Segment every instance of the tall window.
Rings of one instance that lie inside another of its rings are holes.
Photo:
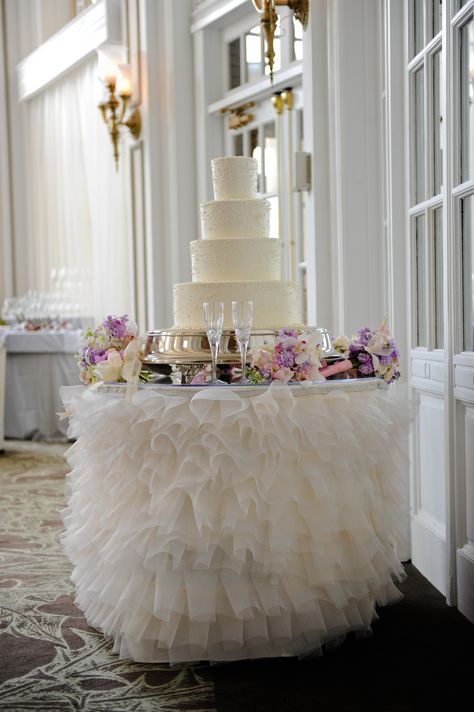
[[[442,50],[442,0],[410,0],[408,4],[410,34],[408,45],[409,107],[410,115],[410,203],[412,286],[412,346],[441,350],[444,346],[443,299],[443,170],[441,133],[442,113],[442,94],[441,56]]]
[[[468,2],[458,9],[456,4],[452,9],[453,15],[451,21],[452,28],[454,65],[453,70],[455,105],[454,109],[458,117],[455,133],[455,141],[456,145],[452,188],[453,211],[459,239],[458,243],[460,255],[462,296],[462,333],[461,348],[465,351],[474,351],[474,339],[473,335],[474,321],[474,234],[474,75],[474,14],[473,2]]]

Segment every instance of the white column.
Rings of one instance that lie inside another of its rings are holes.
[[[5,298],[15,293],[13,239],[13,226],[11,210],[11,186],[10,153],[9,147],[10,141],[8,115],[8,76],[6,71],[7,63],[7,52],[4,38],[6,37],[4,4],[0,2],[0,263],[1,267],[0,274],[0,308]],[[0,397],[0,409],[2,406],[2,401]],[[2,436],[0,431],[0,446]]]
[[[168,328],[173,324],[172,303],[172,283],[188,280],[190,271],[189,242],[197,237],[197,223],[194,152],[194,135],[195,117],[192,66],[192,41],[190,33],[191,0],[182,0],[178,3],[164,0],[141,0],[139,17],[141,44],[143,139],[145,144],[144,161],[145,186],[144,194],[147,242],[148,328]]]
[[[329,92],[327,18],[327,0],[313,0],[310,5],[308,28],[304,35],[303,76],[304,123],[304,140],[305,150],[312,153],[312,189],[308,192],[306,212],[306,247],[308,308],[308,324],[334,329],[335,322],[334,313],[334,290],[331,271],[332,247],[335,218],[335,206],[331,199],[331,177],[329,147],[329,118],[328,114]]]
[[[212,182],[209,168],[211,159],[224,154],[221,118],[208,114],[208,106],[219,98],[221,94],[219,83],[220,73],[218,63],[222,53],[219,31],[209,27],[196,30],[193,35],[194,51],[195,120],[195,135],[197,194],[198,204],[213,197]]]

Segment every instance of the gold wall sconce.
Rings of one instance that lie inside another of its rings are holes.
[[[285,108],[290,112],[293,108],[294,100],[292,88],[287,86],[283,91],[275,92],[271,98],[271,102],[276,114],[279,115],[282,113]]]
[[[98,59],[99,75],[107,90],[107,97],[98,106],[107,129],[112,143],[115,166],[118,171],[119,151],[119,141],[124,130],[128,130],[135,139],[139,137],[141,130],[141,116],[138,107],[133,107],[128,110],[132,93],[130,65],[125,63],[125,48],[121,45],[103,45],[98,52]]]
[[[252,122],[255,118],[253,114],[245,113],[246,112],[255,105],[253,101],[250,101],[238,107],[225,107],[220,110],[221,115],[229,113],[230,115],[228,119],[228,128],[234,130],[241,128]]]
[[[304,30],[307,26],[309,9],[309,0],[252,0],[253,5],[260,15],[260,22],[266,45],[265,59],[269,70],[270,81],[273,85],[273,70],[275,54],[274,49],[274,40],[277,28],[278,16],[276,10],[276,6],[287,6],[291,11],[297,20],[301,22]]]

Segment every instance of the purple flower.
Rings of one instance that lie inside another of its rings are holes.
[[[374,371],[371,355],[365,352],[358,353],[358,363],[359,361],[358,369],[361,374],[366,375],[371,375]]]
[[[285,352],[280,360],[280,364],[281,366],[291,368],[294,364],[294,359],[292,354],[287,352]]]
[[[362,344],[358,342],[351,342],[349,346],[349,351],[350,355],[356,355],[360,352],[364,352],[364,348]]]
[[[92,348],[87,348],[84,355],[84,360],[87,365],[95,365],[107,359],[106,353],[104,349],[98,349],[96,350]]]
[[[124,315],[121,317],[115,317],[110,315],[107,316],[102,325],[105,330],[110,334],[111,338],[120,339],[124,338],[126,330],[128,319],[128,315]]]
[[[357,331],[358,339],[358,341],[363,345],[361,346],[366,346],[372,336],[372,330],[367,327],[363,327]]]
[[[288,328],[281,328],[279,332],[279,336],[282,337],[288,336],[289,337],[297,338],[298,336],[297,332]]]
[[[381,364],[385,366],[390,366],[390,365],[392,361],[392,355],[390,354],[386,354],[388,355],[381,355],[378,357]]]
[[[291,368],[294,364],[294,355],[293,350],[291,346],[285,348],[279,343],[275,349],[276,361],[279,366]]]

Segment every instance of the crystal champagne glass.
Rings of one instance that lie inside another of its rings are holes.
[[[249,384],[250,382],[246,377],[246,361],[248,345],[253,324],[253,301],[232,301],[232,319],[236,337],[239,347],[241,358],[242,374],[240,384]]]
[[[222,302],[205,302],[203,305],[203,313],[206,332],[211,350],[212,364],[212,377],[207,383],[210,385],[226,385],[224,381],[217,379],[216,369],[217,367],[217,359],[223,327],[224,317],[224,306]]]

